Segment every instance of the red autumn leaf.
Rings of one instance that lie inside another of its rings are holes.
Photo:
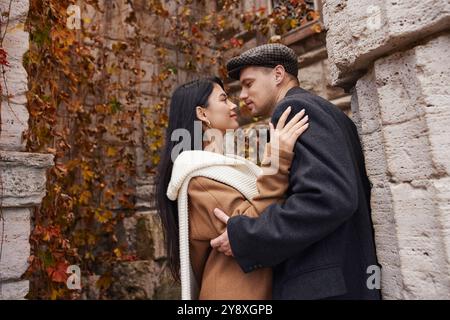
[[[230,39],[230,43],[231,43],[233,47],[241,47],[243,43],[243,40],[242,39],[238,39],[234,37]]]
[[[67,280],[68,276],[66,272],[69,265],[68,264],[64,262],[59,262],[56,267],[49,267],[46,269],[47,273],[53,282],[65,283]]]

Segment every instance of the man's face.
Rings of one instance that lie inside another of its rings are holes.
[[[276,104],[277,88],[275,75],[273,69],[255,66],[250,66],[243,69],[240,74],[240,81],[242,89],[240,94],[240,98],[246,105],[251,112],[253,116],[270,116],[274,106]]]

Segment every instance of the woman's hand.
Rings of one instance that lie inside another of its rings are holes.
[[[309,125],[308,120],[308,115],[304,116],[306,111],[304,109],[297,113],[286,125],[285,123],[290,113],[292,108],[288,107],[283,113],[280,118],[277,124],[276,128],[274,128],[273,124],[269,122],[270,130],[270,142],[271,148],[281,149],[292,152],[294,148],[295,143],[300,136],[305,132]]]

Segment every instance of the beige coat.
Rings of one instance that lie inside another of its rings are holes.
[[[216,218],[213,212],[214,208],[219,208],[230,216],[241,215],[256,217],[267,207],[276,202],[282,201],[288,186],[288,178],[289,170],[293,156],[292,152],[280,150],[279,173],[271,175],[263,174],[257,180],[258,196],[249,201],[237,190],[227,185],[205,177],[195,177],[189,182],[188,190],[190,249],[191,261],[195,277],[200,288],[199,299],[271,299],[272,283],[272,270],[268,268],[261,269],[245,274],[233,257],[229,257],[212,249],[210,245],[210,240],[218,236],[225,231],[226,225]],[[268,164],[262,166],[263,172],[267,172]]]

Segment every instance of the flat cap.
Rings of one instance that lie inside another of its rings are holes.
[[[244,68],[250,66],[259,66],[273,68],[278,65],[282,65],[287,72],[297,77],[298,75],[298,59],[294,50],[284,45],[277,43],[267,44],[255,47],[244,52],[238,56],[232,58],[226,65],[229,77],[234,79],[239,80],[240,76],[240,71]]]

